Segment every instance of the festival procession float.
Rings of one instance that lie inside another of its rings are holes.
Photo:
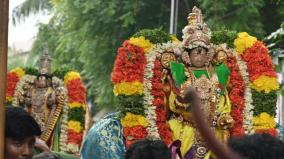
[[[117,99],[118,112],[107,116],[91,128],[82,149],[81,154],[83,159],[124,159],[124,153],[132,143],[140,139],[148,138],[153,140],[160,139],[173,149],[181,152],[174,155],[178,158],[192,159],[197,158],[214,158],[214,154],[208,148],[197,129],[191,113],[191,105],[183,100],[184,90],[190,86],[196,89],[205,108],[206,116],[204,117],[219,140],[224,143],[231,136],[242,136],[246,134],[263,133],[268,133],[276,137],[282,137],[283,133],[275,121],[277,93],[279,85],[269,51],[263,42],[245,32],[238,33],[224,29],[212,33],[203,20],[201,10],[194,6],[188,17],[188,23],[183,30],[182,41],[160,30],[142,30],[123,42],[122,46],[118,50],[111,77],[113,85],[113,91]]]
[[[56,70],[52,73],[51,66],[52,60],[48,53],[44,53],[39,62],[39,68],[22,68],[18,67],[13,69],[8,72],[7,77],[6,106],[7,105],[22,107],[32,115],[39,125],[42,131],[42,135],[40,137],[50,148],[53,152],[63,152],[78,156],[84,135],[88,129],[90,116],[89,115],[89,109],[86,103],[86,89],[79,73],[75,71],[65,68]]]

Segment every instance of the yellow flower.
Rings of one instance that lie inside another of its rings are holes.
[[[151,49],[153,44],[148,40],[144,38],[146,37],[141,36],[137,38],[132,37],[131,39],[130,37],[130,40],[128,42],[133,45],[140,47],[144,50],[144,53],[148,53]]]
[[[240,54],[244,54],[242,53],[248,48],[252,47],[255,43],[257,40],[257,38],[249,35],[249,34],[245,32],[242,32],[238,34],[238,39],[237,37],[234,41],[234,44],[238,53]]]
[[[70,81],[72,80],[79,79],[81,78],[79,73],[78,72],[70,71],[72,72],[68,72],[64,77],[64,83],[66,84]]]
[[[72,120],[68,122],[68,128],[76,132],[77,133],[83,132],[82,131],[83,129],[80,122],[76,121],[72,121]]]
[[[142,83],[138,81],[133,81],[135,82],[122,82],[118,84],[115,84],[114,87],[113,91],[115,95],[115,96],[120,95],[136,95],[138,94],[139,95],[143,94],[144,88]]]
[[[251,89],[252,88],[259,92],[264,91],[266,93],[268,93],[274,90],[278,90],[279,88],[279,84],[276,78],[274,77],[270,77],[262,75],[263,76],[259,76],[256,80],[255,79],[251,85]]]
[[[16,73],[19,78],[20,78],[25,75],[25,71],[21,68],[19,67],[17,67],[12,70],[10,71]]]
[[[170,35],[172,41],[175,42],[179,42],[179,39],[177,39],[176,35]]]
[[[121,123],[123,127],[129,127],[140,126],[147,127],[148,125],[148,123],[145,117],[141,115],[136,115],[129,112],[127,112],[125,117],[121,119]]]
[[[86,107],[86,105],[78,102],[71,102],[73,103],[68,103],[69,107],[72,108],[79,108],[83,107],[84,110]]]
[[[256,116],[253,118],[254,128],[255,129],[266,129],[275,128],[276,124],[276,123],[273,117],[268,114],[269,113],[264,112],[262,113],[258,116]]]
[[[6,102],[11,102],[13,97],[11,96],[6,96]]]

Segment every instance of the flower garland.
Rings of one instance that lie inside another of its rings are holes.
[[[126,148],[128,148],[131,144],[137,140],[147,137],[156,139],[161,137],[166,143],[170,143],[171,137],[167,131],[169,130],[166,124],[165,112],[159,109],[163,103],[163,93],[161,82],[162,69],[159,60],[156,60],[157,53],[152,52],[153,48],[157,47],[151,43],[156,43],[172,38],[160,30],[144,30],[137,33],[132,37],[124,42],[122,47],[118,49],[118,53],[115,62],[111,78],[114,85],[113,93],[117,96],[119,109],[122,115],[121,120],[123,128],[123,135],[126,140]],[[159,38],[157,34],[162,35]]]
[[[16,86],[21,77],[25,75],[25,71],[22,68],[18,67],[14,69],[7,73],[7,80],[6,89],[7,87],[6,94],[6,103],[8,104],[12,102],[12,99],[14,95]]]
[[[153,45],[149,40],[145,39],[145,37],[143,36],[139,36],[141,37],[131,37],[128,42],[130,42],[128,43],[139,47],[143,49],[144,53],[148,53],[152,48],[152,44]]]
[[[236,52],[233,52],[234,56],[236,57],[237,63],[239,67],[240,71],[240,73],[244,82],[245,86],[244,100],[245,100],[244,106],[245,106],[242,114],[243,116],[243,127],[245,132],[243,133],[247,134],[251,134],[254,133],[253,124],[253,113],[254,105],[251,103],[253,102],[252,97],[251,89],[249,84],[250,84],[249,76],[247,70],[247,63],[242,60],[241,59]]]
[[[83,139],[84,122],[84,117],[86,109],[86,90],[81,80],[80,74],[78,72],[70,71],[64,77],[64,83],[67,89],[68,99],[68,107],[69,105],[67,124],[68,124],[67,133],[67,146],[66,144],[67,151],[74,153],[79,153],[80,146]]]
[[[146,65],[146,59],[145,54],[152,46],[149,40],[147,40],[142,36],[135,38],[131,38],[123,43],[122,47],[118,49],[118,53],[115,62],[113,71],[111,75],[111,79],[114,85],[113,93],[118,97],[118,104],[121,111],[122,116],[121,121],[123,128],[123,135],[126,140],[126,146],[127,148],[134,142],[147,136],[147,132],[146,129],[148,125],[148,122],[144,116],[143,99],[144,90],[143,79],[144,70]]]
[[[162,81],[162,66],[160,62],[160,60],[156,59],[154,63],[154,69],[153,67],[154,76],[151,81],[152,81],[152,90],[151,94],[153,95],[154,99],[152,104],[156,107],[156,114],[157,118],[156,123],[158,127],[159,133],[163,141],[168,145],[172,143],[172,135],[169,127],[166,121],[166,113],[163,107],[164,105],[164,97]]]
[[[232,136],[241,136],[244,134],[243,119],[243,112],[245,104],[244,96],[245,94],[245,85],[244,80],[240,72],[240,69],[235,56],[232,56],[227,59],[227,65],[231,72],[230,75],[230,81],[232,85],[232,89],[229,95],[232,105],[231,115],[234,120],[234,124],[230,131]]]
[[[151,79],[152,79],[154,75],[153,74],[154,62],[156,58],[156,52],[152,51],[146,56],[147,60],[147,64],[145,69],[144,80],[144,103],[146,118],[147,118],[149,122],[149,127],[148,125],[147,130],[149,138],[153,138],[160,139],[160,137],[157,125],[156,124],[157,119],[156,112],[156,108],[157,107],[153,106],[153,102],[154,98],[151,92],[152,88],[152,84]]]
[[[273,119],[276,113],[276,100],[277,96],[275,92],[279,89],[279,84],[277,81],[277,75],[274,69],[274,65],[273,65],[271,57],[269,56],[267,47],[261,42],[256,40],[256,38],[251,36],[246,33],[239,33],[237,38],[234,43],[238,52],[241,56],[243,60],[247,63],[247,67],[249,75],[250,82],[251,82],[250,86],[252,89],[252,96],[254,108],[253,111],[254,115],[260,115],[254,117],[254,128],[256,132],[274,132],[271,134],[276,134],[275,125],[270,125],[270,127],[265,127],[266,122],[259,122],[261,117],[262,121],[264,120]],[[264,116],[263,113],[267,113]]]

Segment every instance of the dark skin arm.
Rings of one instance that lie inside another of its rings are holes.
[[[194,120],[196,121],[198,129],[210,148],[218,158],[227,159],[243,159],[235,153],[225,145],[222,144],[218,141],[213,132],[209,127],[209,124],[205,121],[203,117],[206,116],[203,114],[205,114],[203,110],[201,109],[203,106],[198,95],[194,89],[190,87],[186,89],[184,99],[186,102],[191,103],[193,114]]]

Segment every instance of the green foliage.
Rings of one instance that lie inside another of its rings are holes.
[[[16,7],[13,11],[12,19],[14,24],[16,24],[16,22],[20,22],[32,14],[36,14],[40,12],[41,11],[47,10],[51,8],[51,3],[50,5],[49,0],[25,0],[22,4]]]
[[[231,30],[237,30],[239,33],[244,31],[249,33],[252,35],[256,36],[261,39],[262,38],[273,30],[275,30],[280,25],[283,20],[283,15],[284,11],[283,2],[278,2],[274,0],[230,0],[232,1],[224,0],[213,1],[211,0],[198,0],[199,5],[202,9],[205,16],[205,20],[212,30],[215,30],[220,27],[225,26]]]
[[[277,92],[275,91],[269,92],[271,93],[258,92],[252,89],[252,96],[254,108],[254,115],[258,115],[263,112],[266,112],[271,115],[274,116],[276,115],[276,106],[277,96]]]
[[[42,25],[37,37],[33,50],[34,54],[41,54],[46,47],[52,55],[54,69],[64,64],[73,69],[78,70],[81,74],[88,89],[88,95],[89,99],[94,98],[97,106],[114,106],[114,96],[112,91],[113,87],[110,80],[110,74],[112,70],[117,48],[120,46],[123,41],[139,30],[146,28],[161,28],[161,30],[168,29],[170,10],[170,2],[165,0],[151,1],[136,1],[128,0],[124,1],[110,0],[109,1],[99,0],[95,1],[91,0],[82,1],[78,0],[72,1],[57,1],[53,3],[54,16],[48,25]]]
[[[84,120],[85,110],[81,107],[79,108],[73,108],[69,110],[68,115],[68,120],[78,121],[79,122],[83,124],[83,126],[85,121]]]
[[[143,96],[139,95],[128,96],[122,95],[118,95],[117,98],[117,108],[121,113],[123,117],[126,113],[126,112],[130,112],[134,114],[144,115],[143,98]]]
[[[58,68],[53,72],[53,76],[55,76],[61,79],[64,79],[64,75],[65,76],[67,72],[71,71],[70,67],[69,69],[66,65],[64,66],[60,67],[62,68]]]
[[[150,40],[151,43],[156,44],[161,43],[165,43],[172,40],[171,39],[171,38],[169,34],[159,29],[144,29],[134,34],[133,37],[138,37],[143,36],[147,39]]]
[[[215,31],[212,32],[211,42],[214,44],[218,44],[227,43],[228,47],[233,48],[234,48],[234,39],[238,38],[237,37],[237,32],[235,31],[229,30],[223,27],[219,30]]]
[[[39,73],[37,69],[33,67],[25,67],[24,69],[26,74],[33,75],[37,76],[38,74]]]

